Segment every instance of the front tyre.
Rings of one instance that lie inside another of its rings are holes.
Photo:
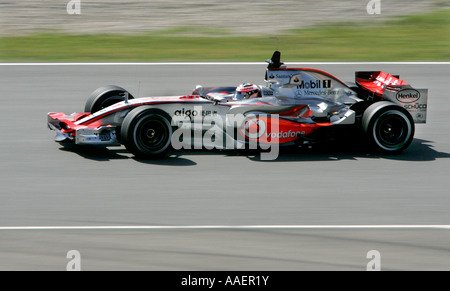
[[[409,112],[402,107],[390,102],[383,101],[374,103],[365,110],[362,120],[362,128],[369,146],[376,152],[384,154],[397,154],[405,150],[411,143],[413,139],[415,129],[413,120]]]
[[[123,88],[118,86],[112,85],[101,87],[92,92],[90,96],[86,102],[84,112],[94,113],[101,110],[114,104],[125,100],[125,94],[128,94],[128,99],[134,99],[134,97],[127,91]]]
[[[146,106],[136,108],[129,112],[122,123],[121,132],[122,142],[128,150],[138,158],[151,159],[156,159],[164,157],[171,148],[171,138],[173,130],[169,118],[166,113]]]

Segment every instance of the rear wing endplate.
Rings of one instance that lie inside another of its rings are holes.
[[[400,76],[390,74],[380,71],[366,71],[362,72],[356,72],[355,75],[356,84],[370,94],[368,96],[375,96],[390,101],[403,107],[410,113],[415,123],[426,123],[427,109],[428,89],[416,89],[414,88],[404,81],[400,79]]]
[[[383,92],[383,99],[391,101],[403,107],[408,110],[412,117],[415,123],[426,123],[427,109],[428,89],[417,89],[413,88],[409,85],[385,85]]]

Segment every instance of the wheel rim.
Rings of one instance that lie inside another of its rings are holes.
[[[402,112],[394,111],[389,111],[382,114],[376,121],[374,128],[374,135],[376,143],[382,148],[386,150],[398,150],[404,147],[404,145],[408,143],[411,135],[411,125],[408,118]]]
[[[139,124],[136,128],[135,136],[137,143],[140,147],[146,151],[157,153],[165,149],[169,140],[170,134],[169,130],[166,123],[162,120],[158,119],[146,119]]]

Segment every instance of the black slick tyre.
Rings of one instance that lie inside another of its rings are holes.
[[[383,154],[398,154],[405,150],[411,143],[413,139],[415,129],[413,120],[409,112],[401,106],[385,101],[381,101],[370,105],[364,112],[362,120],[362,129],[368,144],[372,151]]]
[[[121,87],[113,85],[109,85],[107,86],[101,87],[92,92],[85,105],[84,112],[93,113],[103,109],[116,103],[125,100],[125,94],[128,93],[128,99],[135,99],[128,91]]]
[[[128,113],[123,122],[121,128],[121,141],[130,152],[138,158],[149,159],[157,159],[165,157],[172,148],[171,143],[171,139],[173,131],[171,124],[170,118],[165,112],[146,106],[142,106],[134,109]]]

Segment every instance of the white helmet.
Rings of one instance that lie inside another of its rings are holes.
[[[259,87],[256,85],[248,83],[243,83],[238,86],[235,91],[233,98],[233,100],[241,100],[245,99],[256,98],[261,96]]]

